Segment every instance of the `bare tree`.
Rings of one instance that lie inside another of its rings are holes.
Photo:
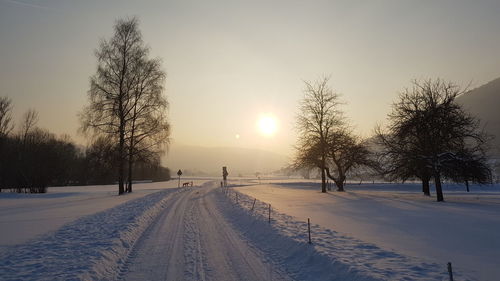
[[[343,130],[338,130],[330,135],[327,143],[328,147],[328,155],[326,171],[328,177],[334,181],[337,187],[337,191],[344,191],[344,185],[349,172],[357,168],[362,166],[371,168],[376,166],[376,162],[371,159],[371,154],[365,142],[351,133],[347,128]]]
[[[161,153],[165,145],[169,143],[170,125],[166,116],[168,105],[166,98],[162,94],[165,77],[165,73],[161,70],[161,62],[158,58],[149,60],[145,59],[138,66],[137,70],[140,74],[138,76],[138,82],[131,96],[131,109],[127,122],[128,126],[126,130],[127,134],[128,152],[128,177],[127,192],[132,192],[132,181],[133,165],[136,158],[141,158],[143,162],[148,162],[148,159],[153,159],[155,155]]]
[[[39,119],[37,111],[33,109],[29,109],[22,117],[21,126],[20,131],[21,129],[21,135],[24,141],[26,141],[26,139],[29,135],[30,132],[35,128],[37,123]]]
[[[459,183],[464,183],[466,187],[466,191],[470,193],[469,182],[484,184],[492,183],[493,179],[492,172],[492,168],[488,165],[487,152],[488,146],[483,142],[490,140],[491,136],[484,133],[479,133],[481,142],[469,142],[463,144],[467,146],[461,147],[451,155],[449,161],[444,162],[443,173],[445,177]]]
[[[8,175],[7,167],[12,166],[12,163],[9,163],[9,152],[7,148],[8,144],[8,138],[10,133],[13,129],[14,125],[12,123],[12,109],[11,100],[7,97],[0,97],[0,160],[0,193],[2,188],[6,186],[6,179]]]
[[[299,134],[299,138],[296,147],[295,167],[306,167],[315,166],[320,169],[322,182],[321,186],[322,192],[326,192],[326,174],[325,170],[327,162],[328,152],[328,139],[335,129],[335,126],[343,126],[343,115],[339,108],[339,95],[331,89],[328,85],[329,78],[323,78],[313,83],[305,81],[304,98],[300,103],[299,112],[297,116],[296,127]]]
[[[415,137],[417,135],[408,135],[404,138],[393,133],[386,132],[379,126],[375,129],[376,135],[375,142],[379,145],[379,149],[377,153],[379,165],[378,172],[391,181],[398,180],[402,180],[403,182],[411,178],[416,177],[420,179],[422,183],[422,191],[426,196],[430,196],[430,183],[432,176],[432,170],[427,166],[427,161],[418,155],[418,151],[412,142],[407,141],[407,138]]]
[[[160,135],[165,136],[166,125],[165,117],[166,101],[161,95],[165,74],[161,71],[158,59],[148,59],[149,48],[144,45],[138,26],[137,18],[117,20],[114,29],[114,35],[109,41],[103,40],[95,53],[98,61],[97,73],[91,77],[90,89],[88,93],[89,99],[89,104],[81,114],[83,132],[90,132],[109,136],[117,141],[117,151],[119,194],[125,193],[125,164],[133,165],[132,156],[139,152],[139,147],[146,148],[159,143]]]
[[[433,176],[435,182],[437,201],[444,201],[441,183],[442,175],[451,174],[450,169],[457,169],[457,163],[465,163],[463,151],[475,152],[482,151],[487,139],[484,133],[478,130],[480,122],[466,112],[454,99],[459,95],[465,92],[453,83],[447,83],[439,79],[430,80],[414,81],[412,89],[407,89],[400,94],[399,101],[393,104],[393,110],[389,117],[390,123],[386,134],[379,132],[379,138],[388,151],[386,155],[395,155],[396,163],[394,171],[401,177],[406,177],[412,174],[426,180]],[[466,161],[470,164],[478,164],[478,161]],[[481,157],[475,157],[479,161]],[[482,165],[483,169],[488,165]]]
[[[11,100],[7,97],[0,97],[0,138],[2,138],[8,136],[11,131],[12,131],[14,126],[12,123],[12,109]]]

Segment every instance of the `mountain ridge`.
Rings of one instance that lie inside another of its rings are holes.
[[[480,119],[480,125],[484,127],[485,131],[494,136],[494,138],[491,143],[493,147],[492,151],[496,156],[500,156],[500,81],[500,77],[469,91],[457,97],[457,102],[460,104],[474,116]]]

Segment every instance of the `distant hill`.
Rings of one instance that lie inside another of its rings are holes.
[[[245,175],[253,175],[257,172],[264,174],[270,173],[279,169],[286,165],[288,159],[286,156],[262,150],[231,147],[209,147],[174,144],[170,148],[169,152],[164,162],[171,170],[173,175],[180,169],[188,175],[201,176],[219,176],[222,172],[222,166],[227,166],[230,176]]]
[[[500,78],[498,78],[484,85],[474,89],[458,97],[457,101],[473,114],[481,120],[481,125],[484,125],[487,132],[495,136],[495,138],[492,143],[494,147],[494,153],[500,156]]]

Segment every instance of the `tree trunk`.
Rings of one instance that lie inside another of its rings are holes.
[[[342,181],[336,181],[337,191],[342,192],[346,191],[344,189],[344,182]]]
[[[126,49],[127,51],[127,41],[125,41],[121,49],[121,61],[122,59],[120,74],[119,88],[118,97],[118,106],[119,128],[119,170],[118,175],[119,191],[119,195],[121,195],[125,192],[124,187],[125,158],[125,117],[124,100],[125,96],[124,89],[124,83],[126,74],[128,73],[126,64],[127,56]]]
[[[435,183],[436,192],[437,198],[437,202],[441,202],[444,201],[443,193],[442,188],[440,176],[440,174],[437,170],[434,175]]]
[[[327,192],[326,189],[326,181],[325,168],[322,168],[321,171],[322,184],[321,185],[322,189],[322,193],[326,193]]]
[[[467,180],[465,180],[466,187],[466,191],[469,192],[470,192],[469,187],[469,181]]]
[[[121,195],[123,194],[125,189],[124,188],[124,164],[122,159],[120,159],[119,164],[118,181],[119,189],[119,193],[117,194]]]
[[[118,174],[119,194],[121,196],[124,192],[124,179],[125,159],[124,155],[125,153],[125,148],[124,129],[124,125],[122,120],[120,125],[119,132],[119,156],[118,170],[119,168]],[[120,102],[120,107],[122,107],[121,104]]]
[[[342,172],[339,176],[337,181],[335,181],[335,182],[337,186],[337,191],[341,192],[345,192],[344,185],[346,178],[344,174]]]
[[[423,178],[422,181],[422,191],[426,196],[430,196],[430,178]]]
[[[123,157],[120,157],[119,162],[118,181],[119,189],[119,193],[117,194],[121,195],[125,192],[124,185],[124,162],[122,158]]]
[[[133,161],[133,157],[132,153],[129,153],[128,166],[128,185],[127,192],[130,193],[132,192],[132,177]]]
[[[344,190],[345,192],[344,187],[345,179],[346,179],[345,175],[341,174],[338,178],[333,177],[330,172],[329,169],[330,168],[327,168],[325,169],[328,177],[329,178],[334,181],[336,186],[337,186],[337,191],[343,192]]]

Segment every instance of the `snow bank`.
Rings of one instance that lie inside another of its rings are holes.
[[[168,198],[169,194],[178,189],[170,189],[147,195],[138,199],[132,200],[107,210],[81,218],[65,225],[56,231],[38,238],[27,243],[8,248],[0,257],[0,275],[2,280],[95,280],[112,279],[116,276],[118,269],[124,262],[133,245],[138,238],[159,213]]]
[[[239,192],[229,189],[227,197],[220,195],[221,210],[232,224],[260,249],[273,260],[282,260],[280,266],[284,267],[291,275],[300,280],[447,280],[448,276],[445,265],[440,265],[379,248],[375,244],[370,244],[354,238],[342,235],[337,232],[315,224],[311,224],[312,245],[308,244],[307,222],[299,221],[290,216],[271,210],[271,224],[268,223],[268,211],[269,205]],[[469,280],[469,278],[455,273],[455,280]],[[251,209],[255,199],[255,207]]]

